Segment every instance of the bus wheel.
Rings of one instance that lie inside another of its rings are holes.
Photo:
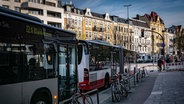
[[[107,88],[109,87],[109,75],[107,73],[105,76],[105,83],[104,87]]]
[[[36,92],[33,96],[31,100],[31,104],[51,104],[52,102],[52,100],[50,94],[46,91],[38,91],[40,92]]]

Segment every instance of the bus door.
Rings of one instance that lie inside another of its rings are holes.
[[[115,52],[111,51],[111,74],[112,76],[115,75],[117,70],[116,69],[115,56]]]
[[[66,44],[67,45],[59,45],[58,62],[59,60],[59,87],[61,100],[68,98],[72,95],[73,92],[71,91],[77,88],[77,75],[76,64],[77,66],[76,59],[76,47],[74,45],[70,45]]]

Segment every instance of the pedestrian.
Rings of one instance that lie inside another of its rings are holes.
[[[142,78],[145,78],[145,70],[143,66],[142,74]]]
[[[161,64],[163,71],[164,69],[165,71],[164,66],[165,63],[163,59]]]
[[[157,62],[158,68],[159,66],[159,71],[163,70],[162,69],[162,61],[160,57],[159,60]]]

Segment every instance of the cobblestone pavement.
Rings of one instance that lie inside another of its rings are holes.
[[[177,71],[173,72],[160,72],[156,80],[152,91],[149,97],[145,102],[144,104],[184,104],[184,72],[182,71]]]

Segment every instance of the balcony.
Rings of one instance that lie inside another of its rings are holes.
[[[146,43],[140,42],[137,44],[140,46],[145,46],[150,45],[150,43]]]
[[[76,28],[75,25],[71,24],[67,24],[66,27],[68,29],[75,29]]]
[[[107,30],[104,28],[94,26],[93,29],[93,31],[96,31],[103,32]]]
[[[103,32],[107,30],[104,28],[100,28],[100,32]]]
[[[93,31],[100,31],[100,27],[94,26],[93,29]]]
[[[43,4],[31,2],[29,1],[22,3],[21,7],[26,8],[31,8],[44,9]]]

